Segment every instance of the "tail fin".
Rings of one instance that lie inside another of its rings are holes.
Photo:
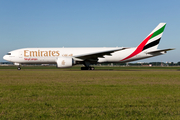
[[[146,38],[145,39],[138,47],[139,49],[139,46],[142,50],[143,51],[151,51],[156,50],[158,46],[164,30],[166,25],[166,23],[160,23]]]
[[[140,43],[134,52],[125,58],[120,61],[123,61],[132,57],[133,57],[143,51],[144,51],[148,52],[157,50],[157,48],[159,44],[161,38],[165,27],[166,25],[166,23],[160,23],[147,37],[143,40],[144,41]]]

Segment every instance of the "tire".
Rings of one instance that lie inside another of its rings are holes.
[[[91,70],[95,70],[95,68],[93,67],[91,67]]]
[[[17,70],[21,70],[21,67],[18,67]]]
[[[81,67],[81,70],[95,70],[95,68],[93,67]]]
[[[81,70],[88,70],[88,67],[81,67]]]

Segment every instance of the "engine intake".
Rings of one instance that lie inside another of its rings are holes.
[[[57,67],[60,68],[65,68],[72,67],[75,63],[74,59],[70,57],[58,57],[57,62],[56,60],[57,64]]]

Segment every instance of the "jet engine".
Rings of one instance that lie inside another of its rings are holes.
[[[75,63],[74,59],[70,57],[58,57],[57,62],[56,60],[57,64],[57,67],[60,68],[65,68],[72,67]]]

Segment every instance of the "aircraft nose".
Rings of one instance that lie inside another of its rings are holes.
[[[4,54],[3,59],[8,61],[7,55],[5,55]]]

